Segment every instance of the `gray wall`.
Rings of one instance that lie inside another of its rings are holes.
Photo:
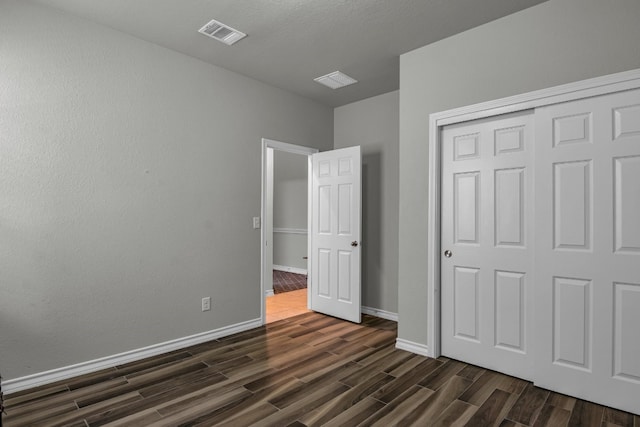
[[[260,317],[260,231],[252,229],[252,217],[260,214],[261,137],[328,149],[332,148],[333,110],[272,87],[92,23],[24,2],[4,0],[0,1],[0,235],[0,371],[5,380],[102,357]],[[203,296],[212,296],[212,311],[200,312],[200,301]]]
[[[308,206],[307,194],[308,190],[308,160],[307,156],[274,150],[273,229],[283,228],[288,229],[307,230],[308,226],[307,210]],[[307,256],[307,234],[283,233],[273,231],[273,264],[307,270],[307,262],[303,257]]]
[[[400,195],[399,338],[427,345],[427,307],[426,262],[427,256],[428,118],[431,113],[571,82],[640,67],[640,0],[552,0],[545,3],[411,52],[401,56],[400,105]]]
[[[273,248],[274,252],[273,261],[273,265],[278,266],[291,267],[302,270],[308,270],[307,260],[302,257],[307,257],[308,248],[307,244],[308,242],[307,235],[291,233],[273,232]]]
[[[398,313],[397,285],[398,263],[398,203],[399,93],[395,91],[334,109],[334,143],[336,149],[351,146],[360,145],[362,150],[362,199],[363,205],[362,216],[363,235],[362,258],[362,305]]]

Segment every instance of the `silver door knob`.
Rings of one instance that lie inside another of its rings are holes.
[[[358,242],[356,241],[352,241],[351,244],[352,247],[356,247],[358,246]]]
[[[452,256],[452,252],[450,250],[446,250],[444,251],[444,255],[446,258],[450,258]]]

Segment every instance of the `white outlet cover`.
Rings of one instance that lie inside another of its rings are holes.
[[[254,229],[258,229],[262,226],[261,225],[260,217],[253,217],[253,227]]]

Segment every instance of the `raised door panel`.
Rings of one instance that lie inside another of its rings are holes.
[[[590,369],[591,337],[591,322],[592,318],[591,307],[591,282],[587,280],[570,278],[553,277],[553,363],[565,365],[571,368]]]
[[[511,351],[526,352],[525,343],[525,314],[527,310],[525,298],[525,273],[503,271],[495,271],[495,346]]]
[[[454,192],[455,238],[455,242],[459,244],[475,244],[479,243],[479,235],[478,237],[480,215],[479,208],[480,173],[476,171],[454,175]]]
[[[614,140],[618,140],[629,137],[640,137],[640,104],[635,105],[618,107],[613,108],[614,125],[613,126],[614,131],[613,134]]]
[[[327,177],[331,176],[331,160],[329,159],[325,159],[327,160],[322,160],[318,162],[318,176],[321,177]]]
[[[353,189],[353,185],[349,183],[347,184],[342,184],[338,185],[338,205],[337,209],[338,213],[338,234],[341,236],[352,236],[352,223],[353,217],[352,213]]]
[[[454,303],[453,307],[454,317],[454,335],[459,338],[469,339],[479,341],[479,270],[476,268],[462,267],[455,267],[453,289],[454,287]]]
[[[338,299],[342,302],[349,303],[353,302],[351,293],[352,291],[352,251],[338,250],[337,276],[338,278],[337,287]]]
[[[494,150],[496,155],[502,155],[522,151],[524,151],[525,131],[525,126],[516,126],[516,127],[497,129],[494,132]]]
[[[639,331],[640,319],[640,283],[614,283],[615,304],[614,313],[614,376],[626,380],[640,384],[640,340],[640,335]]]
[[[317,255],[318,265],[317,269],[318,273],[317,288],[317,295],[324,298],[331,298],[331,288],[330,284],[331,278],[331,250],[329,249],[319,248]]]
[[[495,170],[495,217],[495,246],[508,246],[523,247],[525,243],[524,241],[525,231],[525,201],[526,197],[524,185],[525,183],[524,168],[514,168],[516,169]]]
[[[476,134],[464,135],[460,135],[455,137],[453,141],[454,149],[453,151],[454,153],[453,159],[456,161],[472,159],[478,158],[480,156],[479,147],[479,134],[475,133]]]
[[[555,249],[589,250],[591,246],[592,193],[591,174],[591,161],[576,161],[572,162],[557,163],[553,164],[553,193],[554,201],[553,205],[554,221],[554,245]]]
[[[317,227],[319,234],[330,235],[332,232],[331,223],[332,225],[331,210],[331,186],[327,185],[319,186],[318,193],[318,199],[317,203],[318,211],[317,219],[318,223]]]
[[[614,196],[615,200],[614,205],[615,251],[640,255],[640,215],[640,156],[629,156],[631,157],[614,158]]]
[[[582,113],[569,116],[559,117],[553,118],[553,145],[556,147],[569,144],[591,143],[591,113]]]
[[[353,159],[349,157],[345,157],[347,158],[342,158],[338,159],[338,175],[341,176],[347,176],[352,175],[353,171]]]

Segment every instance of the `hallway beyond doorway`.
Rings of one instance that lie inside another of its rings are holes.
[[[311,311],[307,309],[307,288],[303,289],[295,290],[266,297],[266,322],[267,324],[275,321],[284,319]]]

